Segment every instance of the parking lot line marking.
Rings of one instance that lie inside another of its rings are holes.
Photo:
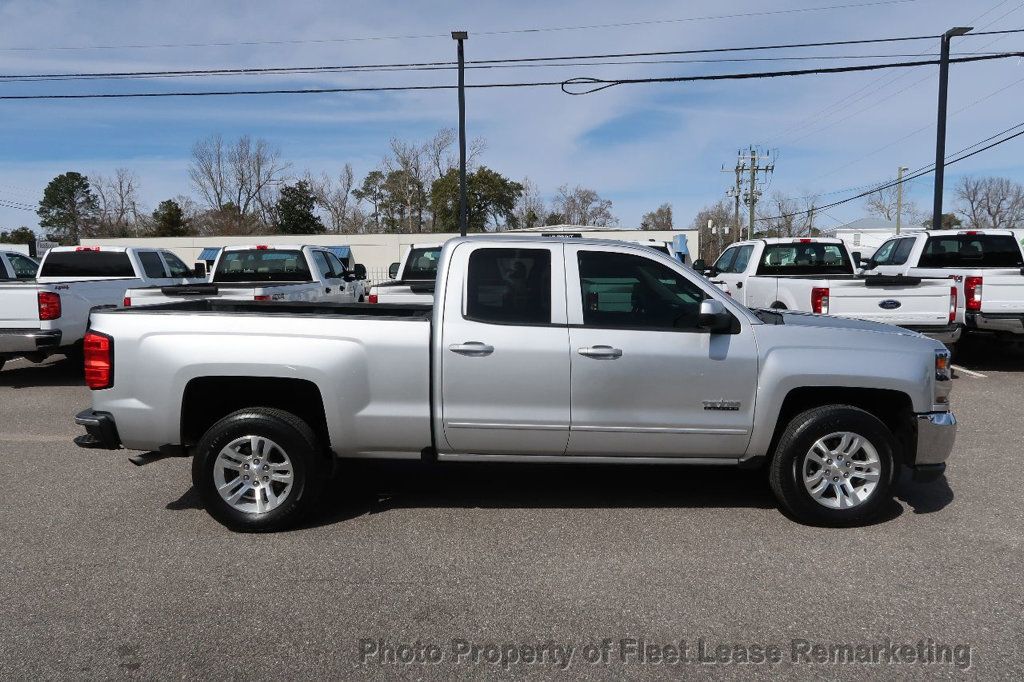
[[[970,376],[980,378],[988,378],[987,375],[981,373],[966,369],[958,365],[952,365],[952,368],[957,371],[962,372]]]

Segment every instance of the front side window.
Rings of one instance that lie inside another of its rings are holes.
[[[736,256],[731,266],[731,272],[736,273],[743,273],[746,269],[753,251],[753,245],[744,245],[736,249]]]
[[[327,252],[327,258],[333,272],[335,278],[342,278],[347,271],[347,269],[340,259],[331,252]]]
[[[637,255],[598,251],[579,251],[578,259],[584,326],[611,328],[632,328],[662,330],[697,329],[700,306],[705,297],[701,289],[677,272],[659,263]]]
[[[38,264],[30,258],[16,254],[8,254],[8,260],[15,273],[15,277],[19,279],[31,279],[35,277],[38,269]]]
[[[320,274],[322,279],[333,279],[335,276],[329,263],[325,252],[319,251],[314,251],[312,255],[317,268]]]
[[[546,324],[551,322],[551,252],[547,249],[483,248],[474,251],[469,258],[467,285],[466,317],[477,321],[507,324]]]
[[[1013,237],[1008,235],[978,234],[951,234],[947,235],[929,237],[919,263],[920,267],[941,268],[1018,267],[1022,265],[1021,249]]]
[[[873,262],[877,265],[890,265],[891,263],[892,256],[898,240],[893,239],[883,243],[875,252],[872,258]]]
[[[312,277],[302,252],[297,250],[251,249],[253,250],[226,251],[222,253],[213,282],[245,282],[254,281],[299,282],[311,281]]]
[[[166,277],[163,264],[158,253],[153,251],[138,252],[138,257],[145,273],[146,277],[151,278],[162,278]]]
[[[39,276],[44,277],[65,277],[69,278],[82,277],[135,278],[135,271],[126,251],[96,251],[91,250],[59,251],[50,251],[45,258]]]
[[[738,247],[732,247],[723,252],[713,266],[714,270],[720,273],[725,272],[731,272],[732,265],[737,255]]]
[[[846,250],[839,244],[812,242],[797,242],[793,243],[781,243],[766,245],[756,274],[778,276],[808,274],[849,274],[853,272]]]
[[[893,250],[891,264],[896,265],[902,265],[907,262],[916,240],[912,238],[907,238],[899,240],[899,241]]]
[[[171,276],[177,278],[182,278],[190,276],[191,273],[188,267],[177,257],[173,254],[168,252],[164,252],[163,255]]]

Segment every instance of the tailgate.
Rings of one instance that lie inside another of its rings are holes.
[[[44,288],[32,283],[11,283],[0,285],[0,328],[7,329],[40,328],[38,293]],[[45,290],[51,290],[47,286]]]
[[[830,282],[829,315],[854,318],[891,324],[899,326],[914,326],[947,325],[949,319],[952,282],[945,281],[925,280],[918,284],[889,284],[869,286],[862,281]]]
[[[1024,275],[1018,273],[993,275],[985,274],[982,279],[982,295],[981,312],[986,313],[1024,313]]]

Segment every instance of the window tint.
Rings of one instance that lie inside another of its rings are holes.
[[[840,244],[820,243],[803,243],[796,242],[766,245],[756,273],[763,275],[843,274],[853,274],[853,267],[845,249]]]
[[[38,264],[30,258],[16,254],[8,254],[8,259],[17,279],[30,279],[35,277],[38,269]]]
[[[39,274],[40,277],[93,277],[132,278],[136,276],[127,252],[89,251],[50,251],[45,259]]]
[[[164,258],[171,276],[177,278],[182,278],[191,276],[191,271],[180,259],[173,254],[165,251],[163,254]]]
[[[325,252],[319,251],[314,251],[312,255],[317,268],[323,280],[324,279],[333,279],[335,276],[327,259]]]
[[[917,239],[910,238],[900,239],[893,251],[891,260],[891,264],[896,265],[902,265],[906,263]]]
[[[875,252],[871,259],[878,265],[887,265],[891,264],[891,260],[894,249],[898,240],[893,239],[883,243]]]
[[[411,250],[407,260],[407,264],[403,273],[403,279],[420,280],[432,280],[436,279],[438,264],[441,248],[441,247],[418,248],[415,248]]]
[[[270,281],[289,282],[311,281],[312,277],[302,251],[288,250],[253,249],[252,250],[228,251],[222,252],[213,281],[222,282]]]
[[[703,292],[682,275],[661,264],[637,255],[594,251],[579,251],[578,256],[584,325],[599,327],[656,329],[664,330],[697,328],[700,304],[704,297]]]
[[[136,253],[142,265],[145,275],[149,278],[164,278],[167,276],[164,270],[163,264],[158,253],[153,251],[144,251]]]
[[[737,254],[738,247],[732,247],[723,252],[719,258],[714,264],[713,269],[719,272],[731,272],[731,268]]]
[[[480,321],[513,324],[534,324],[551,323],[550,301],[551,297],[551,253],[546,249],[481,248],[470,255],[468,271],[466,317]]]
[[[1019,267],[1022,263],[1021,250],[1014,237],[1007,235],[985,235],[952,234],[929,237],[919,263],[920,267],[944,268],[955,267],[971,268],[982,267]]]
[[[335,277],[338,278],[343,277],[347,270],[345,266],[338,257],[331,252],[327,252],[328,261],[332,268]]]

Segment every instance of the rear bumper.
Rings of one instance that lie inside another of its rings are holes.
[[[22,329],[0,329],[0,354],[16,353],[30,353],[42,350],[55,349],[60,346],[62,334],[60,330]]]
[[[122,447],[113,417],[108,413],[95,411],[88,409],[76,414],[75,423],[86,428],[86,433],[75,438],[73,442],[80,447],[90,449],[105,449],[116,450]]]
[[[975,313],[967,313],[964,318],[968,328],[984,331],[1024,335],[1024,313],[988,313],[979,312]]]
[[[945,462],[950,456],[955,440],[957,428],[957,421],[952,412],[935,412],[915,415],[916,428],[917,432],[915,458],[911,465],[915,470],[920,472],[937,471],[936,476],[942,473],[945,467]]]
[[[903,326],[903,328],[920,333],[926,336],[946,345],[950,345],[954,344],[960,339],[962,332],[962,327],[957,324],[950,324],[942,327],[926,326]]]

